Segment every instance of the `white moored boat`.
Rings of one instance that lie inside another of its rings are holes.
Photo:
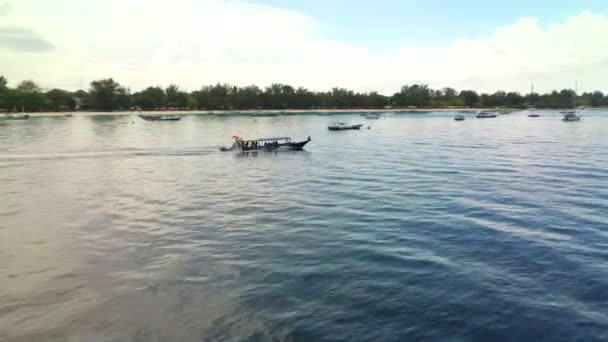
[[[496,118],[497,116],[497,114],[493,112],[481,111],[479,111],[476,116],[476,118]]]

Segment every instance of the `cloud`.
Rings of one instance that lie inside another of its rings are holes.
[[[4,16],[8,15],[12,8],[12,4],[7,2],[4,2],[0,3],[0,16]]]
[[[0,26],[0,48],[22,52],[43,52],[51,50],[53,47],[52,43],[51,43],[35,31],[31,29],[17,26]]]
[[[424,82],[436,87],[447,86],[474,88],[490,91],[501,88],[527,91],[533,81],[540,91],[571,86],[575,78],[583,85],[601,85],[602,75],[608,74],[608,45],[604,42],[608,32],[608,20],[606,16],[585,11],[543,28],[536,17],[521,18],[509,25],[497,28],[493,34],[482,38],[463,37],[442,45],[409,44],[405,34],[403,44],[378,49],[328,38],[325,23],[298,12],[272,7],[233,1],[158,0],[132,1],[108,0],[102,4],[72,0],[70,14],[73,20],[49,20],[63,16],[66,8],[51,6],[31,23],[35,29],[48,35],[58,45],[43,59],[39,58],[26,61],[44,66],[45,74],[27,74],[41,68],[21,68],[21,72],[10,77],[21,79],[33,78],[53,84],[74,84],[111,76],[136,90],[152,84],[179,83],[183,88],[194,89],[201,85],[220,81],[241,85],[252,84],[267,85],[273,82],[283,82],[320,90],[341,86],[365,91],[376,89],[388,94],[398,90],[400,85],[416,82]],[[16,51],[48,51],[53,45],[34,31],[8,34],[0,28],[0,45]],[[26,63],[19,59],[0,56],[0,62],[18,64]],[[591,65],[597,72],[588,72]],[[109,22],[126,24],[112,26]]]

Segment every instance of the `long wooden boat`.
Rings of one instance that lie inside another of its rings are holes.
[[[477,113],[476,118],[496,118],[497,116],[497,114],[492,112],[489,112],[481,111]]]
[[[328,126],[328,129],[333,131],[350,130],[358,130],[363,126],[362,124],[348,125],[345,123],[333,123]]]
[[[305,145],[312,140],[309,136],[305,141],[293,142],[290,137],[275,137],[255,139],[244,139],[237,135],[233,136],[234,143],[229,147],[220,147],[220,151],[236,151],[240,152],[263,151],[292,150],[302,150]]]
[[[29,115],[25,114],[20,115],[8,114],[4,116],[4,119],[9,120],[25,120],[29,119]]]
[[[562,121],[571,122],[575,121],[579,121],[581,120],[581,116],[577,115],[577,112],[575,111],[565,111],[561,112],[563,115]]]
[[[168,116],[154,115],[139,115],[139,117],[147,121],[177,121],[181,120],[181,117],[174,116],[166,117]]]

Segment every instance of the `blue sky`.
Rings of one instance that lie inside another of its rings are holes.
[[[0,58],[1,72],[14,84],[25,79],[32,79],[49,88],[77,89],[96,79],[112,77],[135,91],[153,85],[179,84],[183,89],[194,90],[205,84],[223,82],[239,85],[283,83],[319,90],[344,87],[360,91],[378,91],[390,95],[405,84],[422,83],[438,88],[448,86],[458,89],[529,91],[532,82],[539,92],[571,87],[576,79],[582,91],[597,90],[608,92],[605,76],[608,72],[608,0],[522,0],[500,1],[463,0],[458,1],[368,0],[213,0],[0,0]]]
[[[324,0],[253,0],[254,3],[292,10],[308,15],[322,23],[328,35],[335,39],[382,48],[392,45],[407,42],[430,45],[442,44],[461,37],[473,38],[487,36],[499,27],[510,24],[523,17],[538,17],[542,26],[560,22],[569,16],[576,15],[583,10],[608,13],[608,0],[510,0],[506,1],[468,0],[455,1],[451,0]]]

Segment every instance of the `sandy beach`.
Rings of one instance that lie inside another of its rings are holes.
[[[33,117],[59,117],[68,115],[79,116],[112,116],[135,115],[216,115],[258,115],[262,116],[269,115],[295,115],[318,114],[340,114],[363,113],[417,113],[440,112],[474,112],[485,109],[481,108],[432,108],[418,109],[396,108],[390,109],[318,109],[298,110],[294,109],[280,110],[205,110],[173,111],[113,111],[109,112],[89,111],[55,112],[33,112],[25,113]]]

